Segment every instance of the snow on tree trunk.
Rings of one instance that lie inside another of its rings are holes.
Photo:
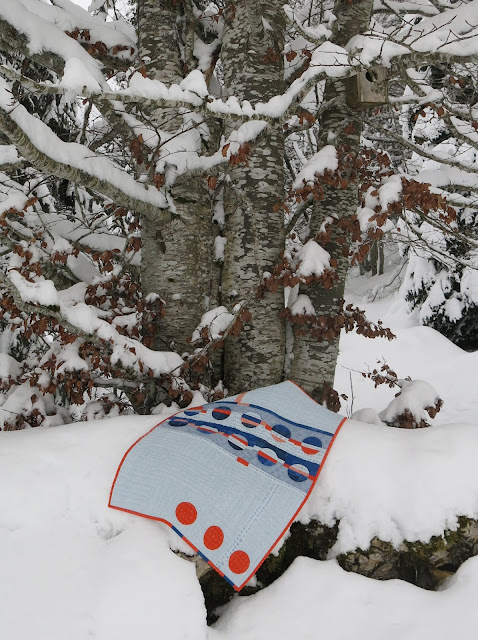
[[[340,220],[351,217],[356,211],[358,203],[358,185],[352,174],[356,168],[351,164],[359,152],[362,127],[362,115],[360,111],[352,111],[346,104],[346,82],[338,80],[326,82],[324,102],[333,105],[324,111],[320,118],[319,148],[332,143],[338,149],[342,148],[351,162],[350,166],[345,168],[346,186],[342,189],[328,186],[324,187],[324,199],[314,206],[310,222],[310,234],[313,238],[318,234],[324,221],[331,218],[335,227]],[[295,329],[291,377],[319,402],[323,400],[323,385],[333,386],[339,346],[339,338],[320,342],[312,335],[301,335]],[[348,258],[344,255],[343,246],[334,240],[345,235],[344,230],[334,229],[335,238],[324,247],[331,257],[337,259],[337,278],[330,289],[326,289],[320,284],[300,287],[300,292],[309,296],[317,316],[325,316],[339,312],[339,302],[344,296],[345,281],[348,265]],[[344,46],[354,34],[365,32],[369,27],[373,1],[367,0],[351,3],[344,0],[337,0],[334,9],[337,20],[334,25],[332,41],[339,46]]]
[[[279,315],[283,307],[283,290],[266,294],[263,299],[255,299],[256,291],[262,282],[264,272],[270,272],[279,260],[284,244],[285,235],[282,210],[275,206],[284,200],[284,141],[281,124],[277,123],[268,130],[267,139],[253,146],[247,164],[241,163],[231,170],[231,182],[225,192],[226,236],[227,240],[221,285],[222,303],[227,306],[245,299],[253,317],[238,337],[228,337],[225,346],[225,381],[229,391],[233,393],[259,386],[279,382],[283,374],[285,346],[285,326]],[[248,0],[241,3],[227,2],[222,56],[226,96],[234,95],[240,100],[248,100],[252,103],[267,100],[283,92],[283,75],[284,17],[281,4],[270,1],[259,3]]]

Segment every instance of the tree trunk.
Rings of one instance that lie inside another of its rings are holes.
[[[225,382],[231,394],[256,387],[279,382],[283,375],[285,344],[285,327],[279,316],[283,306],[283,290],[266,294],[263,299],[256,299],[256,292],[263,280],[263,273],[272,270],[284,248],[285,235],[282,210],[274,211],[274,207],[284,199],[284,142],[282,126],[270,127],[266,141],[253,147],[247,164],[238,165],[230,171],[231,182],[225,193],[226,231],[227,240],[221,286],[223,304],[230,307],[236,302],[246,300],[253,317],[238,337],[228,337],[225,346]],[[285,26],[282,5],[269,0],[261,3],[248,0],[238,3],[228,0],[226,4],[225,28],[222,52],[226,96],[235,95],[240,100],[248,100],[252,103],[264,102],[283,91],[283,52]]]
[[[324,383],[333,388],[334,377],[339,347],[339,337],[329,342],[321,342],[309,335],[301,336],[295,331],[291,377],[319,402],[323,399],[322,392]],[[336,147],[346,149],[348,156],[352,159],[358,156],[362,126],[362,112],[351,110],[346,103],[346,87],[344,81],[330,80],[325,84],[324,103],[330,102],[334,106],[324,111],[320,119],[319,147],[329,144],[331,139]],[[311,237],[316,236],[324,220],[329,217],[338,222],[342,219],[353,215],[356,211],[358,203],[358,183],[354,180],[347,180],[348,184],[343,190],[326,186],[324,199],[314,208],[310,223]],[[345,281],[348,265],[348,258],[343,255],[342,246],[334,240],[324,247],[338,263],[336,271],[338,278],[331,289],[327,290],[320,285],[302,287],[300,292],[309,296],[318,316],[334,314],[339,308],[339,302],[344,296]],[[332,41],[340,46],[344,46],[352,36],[366,31],[369,27],[373,4],[373,0],[359,0],[350,4],[347,0],[336,0],[334,13],[337,17]],[[344,178],[351,178],[354,168],[351,162],[351,167],[345,169]],[[344,232],[337,228],[336,238]]]
[[[205,178],[188,176],[177,180],[172,190],[177,216],[163,229],[155,214],[143,216],[142,261],[142,283],[144,294],[157,293],[166,303],[166,315],[161,319],[155,338],[155,349],[175,349],[180,353],[191,350],[188,342],[203,313],[218,303],[217,278],[214,274],[216,267],[213,262],[213,238],[211,202]],[[183,79],[183,68],[180,51],[180,35],[178,31],[180,4],[171,0],[140,0],[138,4],[139,52],[149,77],[159,80],[167,84],[178,83]],[[170,133],[178,131],[183,127],[182,117],[177,108],[163,108],[154,111],[151,115],[152,124],[159,129]],[[175,158],[172,153],[170,163],[174,167]]]

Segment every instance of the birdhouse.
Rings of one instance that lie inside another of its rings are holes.
[[[349,107],[356,110],[362,110],[383,105],[388,103],[388,84],[387,69],[384,67],[375,67],[361,72],[346,79],[346,100]]]

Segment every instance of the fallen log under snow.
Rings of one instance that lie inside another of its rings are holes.
[[[430,427],[426,429],[406,430],[348,420],[343,427],[312,494],[280,548],[266,560],[249,592],[268,585],[283,573],[298,555],[322,560],[336,558],[344,569],[377,579],[401,578],[423,588],[434,589],[459,568],[466,559],[478,553],[478,468],[475,462],[475,453],[478,449],[478,426],[455,424]],[[232,596],[200,562],[198,572],[210,610]]]

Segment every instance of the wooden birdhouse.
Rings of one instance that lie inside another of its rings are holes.
[[[356,110],[364,110],[370,108],[377,107],[388,103],[388,80],[387,69],[384,67],[374,67],[350,77],[346,79],[346,100],[349,107]]]

